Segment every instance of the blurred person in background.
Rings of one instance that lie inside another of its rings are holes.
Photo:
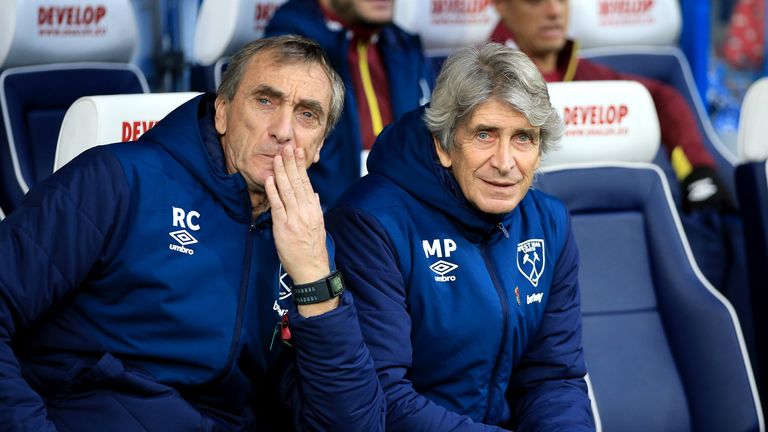
[[[334,67],[343,79],[347,89],[343,114],[338,124],[325,142],[319,162],[310,169],[310,177],[324,207],[331,205],[351,183],[363,174],[365,157],[382,129],[405,113],[427,102],[430,94],[430,67],[424,56],[420,39],[393,25],[394,0],[290,0],[278,9],[266,27],[265,35],[296,34],[316,40],[328,54]]]

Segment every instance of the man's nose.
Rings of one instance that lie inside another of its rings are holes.
[[[293,137],[293,115],[292,110],[286,108],[275,110],[270,118],[269,133],[271,137],[273,137],[278,144],[285,144],[291,141]]]
[[[545,7],[548,15],[552,16],[553,15],[558,16],[562,14],[567,6],[563,0],[545,0],[546,4]]]
[[[500,143],[497,147],[496,151],[492,157],[491,162],[492,166],[496,169],[503,174],[509,172],[515,165],[515,161],[513,152],[510,145],[504,143]]]

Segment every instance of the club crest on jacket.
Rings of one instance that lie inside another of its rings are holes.
[[[534,287],[538,286],[539,279],[544,272],[545,264],[544,242],[543,239],[530,239],[517,244],[516,260],[518,269],[525,278],[529,280]]]

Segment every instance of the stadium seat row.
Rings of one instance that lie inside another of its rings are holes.
[[[753,365],[759,377],[767,352],[761,325],[754,325],[758,364],[748,354],[749,338],[744,335],[754,324],[752,309],[768,304],[762,289],[768,285],[768,193],[766,152],[760,119],[766,116],[757,100],[765,100],[768,85],[759,82],[745,102],[743,130],[739,143],[744,159],[730,152],[715,135],[692,80],[686,60],[675,46],[681,25],[677,1],[648,2],[647,18],[623,23],[619,38],[615,32],[616,19],[599,15],[598,0],[571,1],[580,27],[571,29],[589,50],[584,55],[613,67],[665,81],[679,89],[696,109],[700,128],[733,196],[738,196],[745,227],[751,234],[746,254],[752,284],[730,287],[733,298],[748,300],[732,304],[701,275],[681,227],[663,158],[659,157],[659,132],[653,104],[644,88],[632,82],[551,84],[551,100],[567,120],[569,112],[587,111],[604,120],[597,124],[570,122],[560,150],[548,156],[536,186],[562,199],[570,209],[583,262],[580,276],[584,322],[584,342],[596,419],[602,430],[719,430],[740,431],[765,430]],[[129,62],[137,42],[135,18],[130,0],[108,0],[99,5],[73,0],[62,6],[16,1],[0,3],[0,98],[0,206],[8,215],[31,187],[86,148],[104,143],[133,140],[194,93],[151,94],[142,72]],[[270,15],[283,1],[243,0],[205,0],[197,23],[193,91],[214,91],[230,55],[245,42],[260,36]],[[489,4],[459,13],[444,2],[446,8],[436,8],[428,2],[399,2],[395,20],[405,28],[421,33],[426,50],[437,66],[454,47],[483,41],[498,20]],[[740,159],[752,161],[736,167]]]

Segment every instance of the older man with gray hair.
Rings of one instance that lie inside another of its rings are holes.
[[[387,431],[595,430],[584,377],[586,373],[581,338],[580,298],[577,276],[579,260],[568,212],[560,201],[530,188],[541,158],[563,135],[563,124],[549,100],[546,84],[535,65],[523,54],[497,43],[460,50],[448,59],[437,81],[431,105],[407,114],[382,132],[368,159],[369,174],[355,184],[325,216],[337,245],[337,264],[355,298],[363,332],[387,398]]]
[[[385,401],[359,327],[351,295],[345,292],[342,276],[333,267],[333,246],[325,231],[322,209],[305,170],[318,159],[323,142],[341,113],[344,87],[318,43],[293,35],[251,41],[234,56],[217,94],[202,94],[180,106],[134,142],[99,146],[84,152],[35,188],[15,212],[0,223],[0,409],[0,428],[4,431],[56,431],[164,432],[273,430],[383,431]]]

